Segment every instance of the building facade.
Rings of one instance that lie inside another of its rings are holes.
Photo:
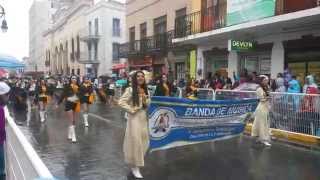
[[[28,71],[35,71],[44,72],[45,70],[45,53],[44,44],[45,40],[42,35],[42,34],[50,25],[50,5],[51,5],[49,0],[35,0],[31,6],[29,10],[29,56],[30,56],[28,61],[30,65],[30,68],[28,68]],[[31,69],[31,65],[32,63],[32,67]]]
[[[100,1],[95,4],[93,0],[67,1],[62,5],[58,3],[52,4],[55,9],[52,17],[53,23],[51,28],[43,33],[47,43],[46,52],[46,59],[47,71],[51,74],[59,74],[68,75],[72,74],[79,75],[90,75],[94,76],[99,75],[112,75],[112,43],[120,43],[124,41],[125,37],[118,36],[114,37],[112,33],[112,20],[116,18],[124,25],[124,4],[114,1]]]
[[[186,46],[182,48],[174,47],[172,43],[172,39],[174,34],[175,24],[175,18],[178,17],[185,16],[192,5],[190,0],[177,0],[173,1],[169,0],[131,0],[126,2],[126,25],[127,43],[120,45],[120,56],[128,59],[129,70],[147,70],[153,72],[153,76],[158,76],[161,74],[170,74],[170,77],[179,78],[184,78],[187,73],[187,61],[189,57],[188,52],[188,47]]]
[[[238,76],[242,71],[256,72],[259,74],[266,74],[274,78],[280,73],[287,69],[293,74],[303,83],[306,75],[311,74],[315,76],[319,83],[320,77],[320,46],[319,42],[320,34],[320,27],[318,21],[320,14],[319,1],[315,0],[288,1],[280,0],[248,1],[246,6],[242,6],[243,1],[233,0],[193,0],[192,12],[184,17],[176,18],[176,24],[183,24],[176,29],[174,43],[193,45],[196,49],[196,55],[197,63],[193,70],[196,74],[197,79],[203,79],[212,77],[216,73],[227,76],[232,77],[234,71]],[[247,43],[253,46],[245,47]]]

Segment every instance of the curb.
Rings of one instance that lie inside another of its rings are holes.
[[[269,128],[271,129],[272,137],[279,139],[280,141],[284,141],[295,144],[300,145],[315,147],[316,149],[320,149],[320,137],[298,133],[288,131],[277,129]],[[247,124],[244,132],[247,135],[251,135],[252,125],[253,124]]]

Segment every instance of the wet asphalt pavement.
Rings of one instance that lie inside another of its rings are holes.
[[[223,141],[194,145],[159,151],[148,154],[146,158],[146,166],[141,170],[146,180],[265,180],[320,180],[320,152],[289,145],[278,142],[273,142],[272,148],[266,148],[260,145],[255,144],[252,138],[245,136]],[[78,143],[70,143],[67,139],[67,132],[68,122],[62,106],[58,109],[50,108],[47,121],[41,125],[36,108],[28,113],[24,111],[13,111],[12,114],[20,128],[29,140],[42,159],[54,176],[60,180],[134,180],[123,160],[122,146],[125,127],[124,115],[119,108],[115,107],[111,108],[107,106],[99,103],[91,107],[89,119],[90,127],[84,128],[81,116],[76,128]]]

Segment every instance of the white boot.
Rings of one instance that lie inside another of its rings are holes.
[[[71,140],[72,138],[72,126],[69,126],[68,131],[68,140]]]
[[[40,111],[40,118],[41,122],[44,122],[45,120],[45,111]]]
[[[89,127],[88,120],[88,114],[83,114],[84,122],[85,127]]]
[[[76,138],[75,125],[72,125],[71,128],[71,138],[72,142],[77,142]]]
[[[132,174],[133,174],[135,178],[139,179],[143,179],[143,176],[141,175],[139,167],[133,167],[135,168],[131,168],[132,172]]]

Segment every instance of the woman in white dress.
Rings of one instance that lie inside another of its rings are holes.
[[[143,178],[140,172],[140,167],[144,167],[144,157],[148,149],[149,145],[148,119],[147,114],[147,108],[149,104],[150,100],[145,79],[145,74],[141,71],[137,71],[132,78],[132,85],[126,89],[124,93],[119,100],[119,106],[125,109],[128,114],[127,120],[127,124],[123,147],[124,153],[125,162],[131,166],[132,173],[135,177],[139,179]]]
[[[252,135],[253,137],[257,137],[259,142],[260,142],[267,146],[271,146],[270,141],[270,133],[269,128],[270,130],[269,115],[269,98],[270,100],[269,91],[269,78],[263,75],[259,77],[261,77],[261,81],[260,85],[256,91],[257,95],[259,99],[259,103],[255,112],[255,117],[252,129]]]

